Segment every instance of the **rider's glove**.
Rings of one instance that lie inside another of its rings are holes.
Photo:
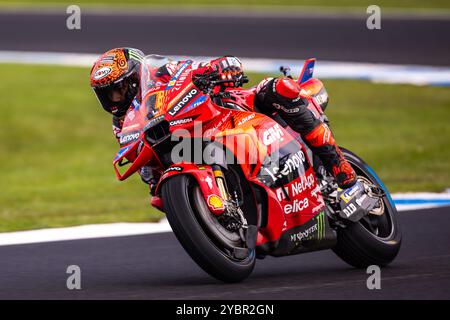
[[[149,185],[150,193],[153,196],[155,192],[156,187],[159,180],[159,175],[158,175],[154,172],[153,171],[151,167],[147,166],[143,166],[139,171],[139,174],[143,182]]]
[[[214,60],[210,62],[212,66],[218,74],[220,80],[230,80],[230,82],[225,82],[223,85],[225,86],[234,87],[236,84],[235,80],[243,76],[243,70],[241,61],[237,58],[232,56],[226,56]]]
[[[153,176],[151,167],[147,166],[143,166],[139,171],[139,174],[141,178],[144,183],[148,184],[150,183]]]
[[[199,87],[203,85],[202,81],[206,83],[211,80],[229,80],[229,82],[226,81],[220,84],[226,87],[234,87],[239,85],[239,81],[236,81],[243,78],[243,73],[242,64],[238,58],[231,56],[225,56],[211,61],[205,66],[203,66],[194,71],[194,80]]]

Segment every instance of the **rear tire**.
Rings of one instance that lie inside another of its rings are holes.
[[[241,281],[249,276],[253,270],[255,263],[255,254],[254,250],[250,250],[248,256],[243,259],[237,259],[232,256],[227,248],[222,245],[221,239],[218,239],[217,234],[210,231],[211,225],[206,226],[200,215],[211,214],[213,213],[198,212],[206,205],[203,197],[198,197],[199,187],[196,181],[191,176],[185,175],[177,175],[167,180],[162,187],[162,197],[167,218],[175,235],[183,247],[191,257],[205,272],[218,279],[225,282],[237,282]]]
[[[345,157],[350,163],[358,175],[367,178],[371,182],[384,190],[386,194],[383,198],[384,210],[384,214],[381,216],[368,215],[355,223],[349,223],[346,229],[338,229],[338,241],[333,250],[339,257],[347,263],[357,268],[366,268],[371,265],[385,266],[394,260],[400,250],[402,235],[396,215],[397,211],[388,191],[376,174],[363,160],[348,150],[341,148]]]

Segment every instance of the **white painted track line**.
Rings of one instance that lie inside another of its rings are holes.
[[[158,223],[120,223],[102,224],[86,225],[62,228],[55,228],[16,232],[0,233],[0,246],[10,245],[25,244],[60,241],[87,239],[139,235],[156,233],[169,232],[171,229],[166,219],[164,219]]]
[[[166,219],[162,219],[160,223],[122,223],[100,224],[61,228],[55,228],[16,232],[0,233],[0,246],[37,243],[74,240],[113,237],[128,236],[150,234],[155,233],[170,232],[171,228]],[[392,195],[398,211],[406,211],[424,209],[445,206],[449,206],[448,212],[450,212],[450,193],[437,194],[429,193],[409,193],[405,194],[396,194]]]
[[[344,79],[365,80],[384,83],[401,83],[417,85],[425,85],[450,86],[450,67],[421,66],[415,65],[402,65],[367,63],[341,62],[327,61],[317,61],[315,68],[315,77],[323,79]],[[99,54],[66,53],[48,52],[4,51],[0,51],[0,63],[36,64],[83,67],[90,67]],[[279,66],[290,66],[294,77],[300,73],[304,60],[249,58],[241,58],[245,71],[249,72],[272,73],[279,73]],[[173,60],[191,59],[198,61],[208,61],[216,57],[180,56],[170,56]]]

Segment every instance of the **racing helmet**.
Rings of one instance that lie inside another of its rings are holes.
[[[139,88],[141,68],[141,63],[144,58],[143,52],[137,49],[129,48],[116,48],[108,51],[101,55],[96,61],[91,69],[90,78],[90,83],[103,109],[117,117],[124,116],[134,98],[139,93]]]

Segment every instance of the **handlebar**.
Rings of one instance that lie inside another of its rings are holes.
[[[233,83],[235,87],[239,87],[244,84],[250,82],[246,76],[242,75],[233,79],[217,80],[213,80],[216,79],[220,76],[217,72],[213,72],[208,74],[199,76],[195,79],[193,81],[196,86],[205,93],[210,94],[216,86],[219,86],[226,83]]]

